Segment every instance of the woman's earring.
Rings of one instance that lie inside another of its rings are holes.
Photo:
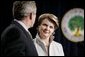
[[[53,32],[53,36],[55,33],[56,32]]]

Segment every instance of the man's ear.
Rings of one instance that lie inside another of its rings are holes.
[[[32,13],[30,13],[30,20],[32,20]]]

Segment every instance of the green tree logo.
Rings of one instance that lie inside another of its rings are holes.
[[[81,35],[80,31],[84,29],[84,18],[81,16],[75,16],[71,18],[68,23],[68,26],[71,31],[74,32],[74,36],[78,36],[76,37],[80,36],[81,36]]]

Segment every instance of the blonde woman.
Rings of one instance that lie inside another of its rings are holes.
[[[53,41],[54,37],[53,35],[55,30],[59,27],[58,19],[55,15],[48,13],[47,13],[40,15],[40,16],[38,20],[38,27],[37,28],[38,32],[35,39],[34,40],[35,45],[39,56],[64,56],[64,54],[62,46],[60,43],[54,41],[54,39]]]

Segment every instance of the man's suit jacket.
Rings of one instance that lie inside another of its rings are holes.
[[[8,27],[6,29],[2,34],[1,37],[1,55],[4,56],[37,56],[38,55],[36,49],[34,45],[33,40],[30,36],[29,34],[18,22],[14,21],[13,21],[11,25]]]

